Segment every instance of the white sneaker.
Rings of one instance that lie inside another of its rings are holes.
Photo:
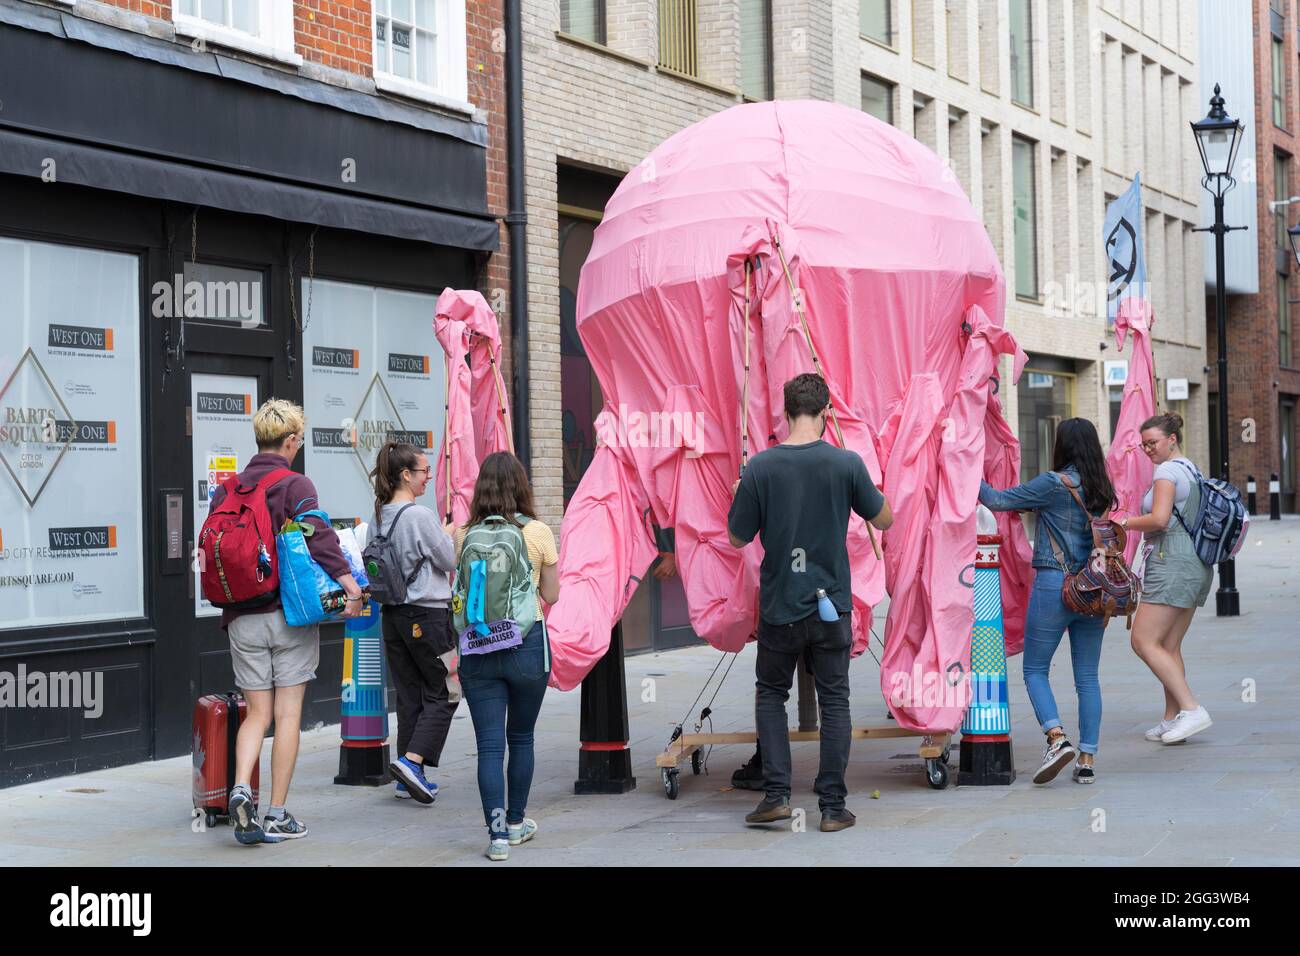
[[[1146,740],[1154,742],[1161,742],[1163,734],[1173,727],[1174,720],[1162,719],[1157,725],[1147,730],[1144,736]]]
[[[526,817],[519,825],[508,825],[508,846],[517,846],[532,839],[537,832],[538,826],[535,821]]]
[[[1193,711],[1180,711],[1170,728],[1161,737],[1162,743],[1169,744],[1176,743],[1185,739],[1210,727],[1212,723],[1210,716],[1203,706],[1199,706]]]
[[[508,859],[509,851],[509,844],[507,840],[494,838],[490,842],[485,854],[489,860],[496,861],[504,861]]]

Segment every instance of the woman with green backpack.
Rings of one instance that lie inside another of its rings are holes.
[[[540,600],[553,604],[559,595],[556,543],[550,528],[538,519],[526,472],[517,458],[506,451],[489,455],[481,465],[466,526],[455,531],[457,574],[452,606],[460,653],[459,676],[477,737],[478,784],[490,840],[486,855],[493,861],[507,860],[510,847],[529,841],[537,831],[536,822],[524,816],[534,771],[534,729],[549,680],[550,654]],[[503,770],[508,745],[510,761]]]

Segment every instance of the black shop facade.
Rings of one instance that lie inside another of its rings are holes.
[[[487,200],[486,126],[482,122],[324,83],[39,8],[0,1],[0,536],[0,786],[189,752],[192,708],[198,695],[234,689],[228,649],[217,611],[201,599],[190,554],[212,490],[253,455],[251,414],[267,397],[289,397],[308,411],[307,446],[295,463],[320,489],[321,505],[337,523],[363,521],[373,503],[365,473],[383,437],[394,432],[436,451],[443,427],[444,356],[433,336],[434,304],[443,287],[475,288],[499,237]],[[343,628],[324,628],[319,678],[308,691],[305,724],[338,722]]]

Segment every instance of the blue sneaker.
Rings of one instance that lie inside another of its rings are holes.
[[[395,783],[394,793],[394,797],[398,799],[412,799],[410,790],[403,782],[399,781]],[[430,792],[436,797],[439,788],[435,782],[426,780],[426,783]]]
[[[423,768],[403,756],[390,763],[389,770],[392,775],[400,784],[404,784],[412,798],[423,804],[433,804],[437,788],[431,788],[423,775]]]

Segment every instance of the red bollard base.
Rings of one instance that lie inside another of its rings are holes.
[[[379,787],[393,781],[387,770],[391,759],[389,746],[386,742],[345,742],[340,746],[339,763],[339,772],[333,781],[335,785]]]
[[[957,786],[1010,786],[1016,777],[1011,741],[1008,735],[967,735],[961,736],[959,770]]]

